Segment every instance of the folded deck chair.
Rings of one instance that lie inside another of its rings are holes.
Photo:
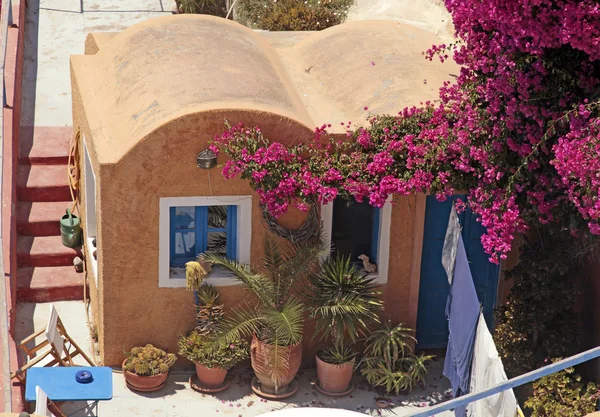
[[[18,349],[24,352],[27,357],[27,363],[15,372],[11,374],[11,379],[16,378],[21,384],[25,384],[26,370],[38,364],[50,355],[53,358],[43,366],[71,366],[75,365],[72,359],[79,354],[85,359],[90,366],[96,366],[93,362],[68,334],[53,304],[50,309],[50,315],[46,329],[37,332],[27,337],[19,344]],[[45,340],[34,346],[30,349],[27,345],[43,334],[45,335]]]
[[[36,403],[34,415],[38,416],[49,417],[65,417],[64,413],[60,409],[55,403],[48,399],[47,394],[38,386],[36,386]]]

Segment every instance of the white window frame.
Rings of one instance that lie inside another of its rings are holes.
[[[369,276],[375,278],[374,283],[381,284],[385,284],[388,280],[391,223],[392,205],[392,200],[391,195],[380,210],[379,233],[378,232],[379,240],[377,247],[377,258],[375,262],[377,266],[377,271]],[[331,242],[333,219],[333,202],[321,206],[321,217],[323,225],[324,238],[325,244],[330,248]]]
[[[97,260],[93,255],[94,250],[97,250],[98,240],[96,240],[96,248],[92,243],[97,236],[96,191],[96,176],[94,172],[85,138],[83,138],[84,154],[84,185],[85,189],[86,239],[86,246],[87,250],[86,257],[89,261],[88,265],[91,264],[91,268],[97,289],[98,286],[98,264]]]
[[[170,271],[170,208],[181,206],[237,205],[237,246],[238,262],[243,263],[249,263],[252,231],[252,196],[203,196],[201,197],[164,197],[159,200],[159,288],[186,288],[186,279],[171,277]],[[235,279],[226,271],[215,269],[203,281],[215,286],[228,286],[239,285],[239,281]]]

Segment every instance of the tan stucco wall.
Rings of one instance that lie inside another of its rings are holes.
[[[198,152],[207,146],[207,141],[223,129],[223,119],[245,120],[249,123],[259,123],[267,135],[280,138],[283,142],[312,137],[308,129],[277,116],[252,112],[213,112],[188,116],[174,121],[150,135],[118,164],[102,167],[102,183],[97,185],[98,195],[97,210],[101,226],[98,231],[100,279],[100,298],[92,289],[93,299],[99,300],[100,349],[104,365],[118,365],[131,346],[150,342],[172,351],[176,350],[176,338],[193,324],[194,318],[192,294],[183,289],[158,288],[158,251],[159,197],[218,195],[247,195],[252,193],[246,181],[236,179],[227,181],[222,177],[218,168],[207,171],[197,168],[195,159]],[[413,326],[416,321],[416,311],[409,312],[411,277],[415,277],[411,268],[416,197],[399,198],[392,214],[393,235],[390,246],[389,284],[382,288],[388,307],[386,313],[393,318]],[[260,260],[264,230],[261,225],[261,214],[254,194],[251,260]],[[219,287],[226,305],[230,307],[245,299],[239,287]],[[299,223],[299,219],[288,218],[288,224]]]
[[[223,120],[260,126],[266,136],[286,144],[311,140],[313,127],[330,116],[357,121],[365,116],[362,106],[375,104],[374,111],[395,111],[428,98],[455,67],[445,69],[424,60],[420,53],[434,42],[432,36],[388,22],[359,23],[348,26],[346,36],[342,27],[307,36],[270,35],[262,37],[241,26],[210,17],[190,16],[152,20],[117,34],[94,34],[87,37],[84,56],[71,56],[74,129],[85,137],[96,177],[98,263],[99,285],[89,276],[92,315],[98,328],[100,352],[104,365],[120,365],[124,354],[134,345],[152,343],[175,352],[177,337],[191,326],[194,320],[193,295],[184,289],[158,288],[159,199],[163,197],[226,195],[253,195],[251,260],[260,260],[264,231],[257,199],[244,179],[224,180],[218,167],[206,172],[196,167],[196,156],[214,136],[224,130]],[[414,328],[416,324],[425,205],[425,196],[396,197],[392,211],[388,283],[381,288],[387,305],[385,316]],[[228,308],[245,298],[239,287],[219,287]],[[305,215],[293,211],[280,220],[288,227],[298,226]],[[348,53],[333,61],[322,51],[312,51],[320,45],[336,54],[339,47]],[[84,184],[80,193],[82,225],[86,223]],[[307,72],[304,64],[310,61],[316,65]],[[221,45],[217,40],[224,37],[229,39]],[[368,45],[376,45],[377,51],[369,50]],[[348,78],[343,88],[340,78]]]

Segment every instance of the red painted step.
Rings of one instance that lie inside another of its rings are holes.
[[[19,163],[26,164],[67,165],[70,142],[73,130],[72,126],[53,127],[55,126],[20,126],[19,149]]]
[[[62,244],[60,236],[18,236],[17,245],[17,259],[19,266],[69,266],[73,264],[73,257],[81,255],[80,249],[74,249],[66,247]]]
[[[76,273],[73,266],[63,266],[59,267],[24,267],[18,269],[17,278],[17,289],[18,301],[23,302],[50,302],[70,300],[82,300],[84,289],[84,273]]]
[[[17,178],[17,195],[19,201],[44,201],[48,202],[71,201],[71,196],[68,183],[68,175],[66,165],[22,165],[18,167]]]
[[[65,210],[72,207],[71,201],[65,201],[61,202],[18,202],[17,207],[17,230],[20,235],[35,236],[53,236],[60,235],[60,226],[59,219],[65,214]]]

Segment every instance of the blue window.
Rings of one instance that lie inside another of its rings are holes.
[[[200,253],[215,253],[231,259],[237,259],[237,205],[216,205],[212,206],[190,206],[170,207],[170,267],[183,267],[187,261],[195,260]]]
[[[367,202],[359,203],[355,201],[350,201],[339,198],[333,202],[332,227],[331,238],[333,249],[336,253],[345,256],[350,256],[351,262],[360,262],[358,257],[363,254],[367,255],[372,263],[377,263],[378,245],[379,239],[380,209],[373,207]]]

